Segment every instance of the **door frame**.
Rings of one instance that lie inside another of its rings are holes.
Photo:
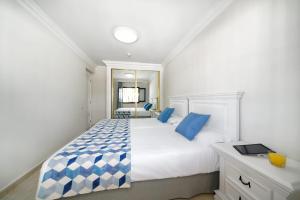
[[[88,124],[88,128],[92,127],[92,77],[91,79],[92,74],[88,71],[87,72],[87,114]]]

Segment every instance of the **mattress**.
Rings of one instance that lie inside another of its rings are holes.
[[[129,111],[131,114],[131,116],[135,116],[135,110],[136,112],[136,116],[139,117],[147,117],[151,116],[151,115],[150,111],[147,111],[143,108],[136,108],[136,111],[135,108],[119,108],[115,111],[121,112],[125,111],[123,112]]]
[[[132,181],[139,181],[168,178],[188,176],[203,173],[208,173],[218,171],[219,167],[218,156],[209,145],[202,145],[194,141],[189,141],[182,136],[175,132],[175,127],[171,125],[167,124],[150,128],[136,128],[136,121],[131,124],[131,177]]]

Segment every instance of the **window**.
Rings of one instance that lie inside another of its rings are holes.
[[[146,96],[145,88],[139,88],[130,87],[126,88],[119,88],[119,102],[124,103],[130,103],[141,102],[145,102]]]
[[[119,102],[126,103],[131,103],[138,102],[138,88],[119,88]]]

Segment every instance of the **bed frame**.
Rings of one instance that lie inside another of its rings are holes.
[[[121,189],[109,190],[84,194],[66,198],[64,199],[81,200],[142,200],[165,200],[185,198],[189,198],[202,193],[212,193],[218,188],[219,176],[219,172],[215,172],[211,173],[199,174],[191,176],[153,180],[134,182],[131,183],[131,187],[127,189]],[[222,94],[217,94],[209,95],[211,94],[193,96],[169,97],[169,106],[175,108],[175,114],[182,117],[186,116],[189,112],[193,112],[205,114],[209,114],[211,115],[208,125],[207,123],[208,128],[216,130],[220,133],[223,133],[227,141],[235,141],[239,140],[239,103],[243,93],[237,92],[238,93]]]
[[[163,200],[180,199],[184,198],[188,199],[199,194],[207,193],[211,193],[218,188],[219,172],[214,172],[212,173],[204,174],[200,174],[192,176],[155,180],[135,182],[131,183],[131,187],[127,189],[119,189],[102,191],[65,198],[65,199],[76,200]]]
[[[239,128],[240,120],[240,100],[243,95],[243,92],[238,92],[234,93],[230,93],[210,94],[206,94],[194,96],[188,96],[189,102],[189,112],[192,112],[204,114],[209,114],[210,118],[208,122],[205,126],[211,130],[215,130],[216,132],[224,134],[224,139],[225,137],[226,142],[238,141],[240,134],[240,126]]]

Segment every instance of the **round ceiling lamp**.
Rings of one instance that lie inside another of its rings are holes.
[[[113,34],[115,38],[121,42],[128,44],[130,44],[136,42],[138,40],[138,36],[137,31],[129,27],[125,26],[119,26],[115,28],[114,29]]]

